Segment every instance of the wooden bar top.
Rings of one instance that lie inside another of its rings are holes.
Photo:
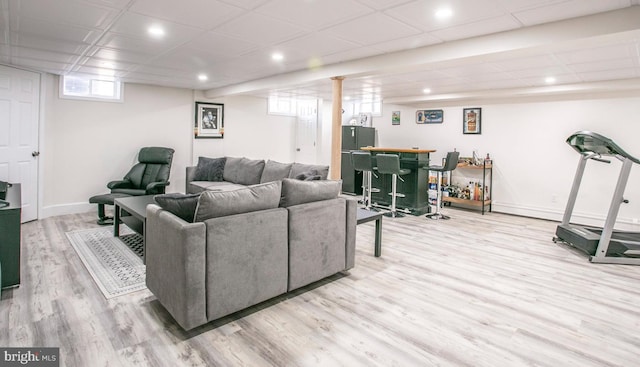
[[[372,147],[363,147],[360,149],[366,151],[383,152],[406,153],[414,153],[418,154],[425,153],[432,153],[436,151],[437,150],[429,149],[424,149],[402,148],[394,148]]]

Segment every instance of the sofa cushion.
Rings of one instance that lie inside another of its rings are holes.
[[[321,180],[322,176],[319,174],[317,170],[311,170],[313,171],[305,172],[301,173],[296,176],[295,179],[300,180],[306,181]]]
[[[246,158],[227,157],[223,175],[224,180],[233,183],[245,185],[252,185],[260,183],[260,181],[265,164],[265,160],[253,160]]]
[[[282,185],[281,181],[273,181],[273,182],[249,186],[246,188],[230,191],[206,191],[201,194],[195,212],[195,221],[198,222],[213,218],[243,213],[268,209],[277,208],[280,202],[281,190]]]
[[[168,194],[155,195],[154,200],[159,206],[186,221],[192,223],[194,219],[196,208],[200,194],[191,194],[172,193]]]
[[[193,181],[223,181],[223,174],[226,162],[226,157],[219,158],[215,158],[199,157],[197,166],[194,174]]]
[[[341,189],[341,180],[335,180],[303,181],[300,180],[287,178],[282,180],[282,197],[280,203],[280,207],[287,207],[316,201],[332,199],[338,197]]]
[[[276,161],[268,160],[265,164],[260,181],[262,183],[280,180],[284,179],[289,177],[290,171],[293,163],[281,163]]]
[[[319,179],[325,180],[327,179],[329,170],[329,166],[321,165],[316,165],[297,163],[293,163],[291,169],[290,173],[288,177],[291,178],[295,178],[299,175],[304,173],[308,174],[313,171],[317,172],[313,175],[318,175],[322,178]]]

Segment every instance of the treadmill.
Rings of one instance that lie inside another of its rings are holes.
[[[596,133],[588,131],[579,131],[567,138],[566,142],[581,155],[563,218],[562,223],[556,228],[556,237],[552,237],[554,242],[563,241],[585,252],[590,256],[589,260],[594,263],[625,264],[640,265],[640,233],[636,232],[613,230],[621,203],[629,203],[623,196],[633,162],[640,165],[640,160],[627,153],[610,139]],[[591,160],[604,163],[611,163],[611,161],[602,157],[614,157],[622,162],[622,167],[603,228],[570,224],[570,219],[574,208],[579,188],[587,161]]]

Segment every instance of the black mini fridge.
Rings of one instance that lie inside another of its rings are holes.
[[[341,166],[342,192],[346,194],[362,195],[362,174],[354,170],[350,160],[350,152],[356,150],[360,150],[360,148],[370,146],[375,146],[375,128],[352,125],[342,126]]]

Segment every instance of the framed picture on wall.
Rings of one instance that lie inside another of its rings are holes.
[[[195,113],[194,138],[223,138],[224,132],[224,104],[201,102],[196,102]]]
[[[400,125],[400,111],[393,111],[392,114],[392,125]]]
[[[436,110],[418,110],[416,113],[416,124],[422,124],[443,123],[443,110],[438,109]]]
[[[481,108],[463,108],[463,134],[481,134]]]

